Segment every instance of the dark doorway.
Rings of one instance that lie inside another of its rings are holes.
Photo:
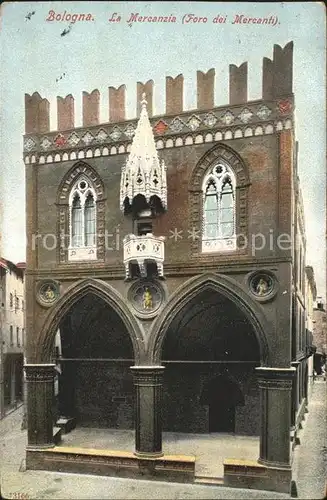
[[[60,355],[57,361],[59,372],[58,412],[60,417],[74,418],[79,426],[86,427],[101,427],[123,429],[134,429],[134,387],[130,366],[134,364],[133,346],[126,328],[120,317],[108,304],[98,297],[92,294],[88,294],[76,304],[60,323]]]
[[[228,406],[223,408],[218,404],[214,403],[209,405],[209,433],[221,432],[230,433],[235,433],[235,408],[233,405],[232,407]]]
[[[235,411],[237,406],[244,406],[244,398],[241,390],[236,382],[230,379],[227,373],[219,376],[211,380],[205,385],[201,398],[201,404],[209,406],[209,432],[220,432],[235,433]]]

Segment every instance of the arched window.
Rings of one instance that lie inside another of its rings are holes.
[[[204,179],[203,186],[203,223],[202,246],[202,251],[207,252],[228,251],[236,249],[235,216],[235,175],[228,165],[220,162],[212,167]]]
[[[69,199],[70,211],[70,235],[69,260],[91,260],[96,259],[96,193],[91,183],[86,177],[82,176],[78,180],[74,185],[71,191]]]
[[[85,240],[86,246],[95,246],[95,204],[93,194],[89,193],[86,199],[84,208],[85,220]]]
[[[76,191],[72,204],[72,210],[71,208],[72,216],[72,247],[79,247],[83,246],[82,231],[82,206],[80,196]]]

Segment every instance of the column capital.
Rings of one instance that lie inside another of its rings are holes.
[[[296,368],[294,367],[285,368],[265,367],[255,367],[258,379],[259,387],[264,388],[279,389],[283,389],[288,390],[292,388],[292,381],[295,376],[296,372]]]
[[[130,366],[132,371],[134,379],[134,384],[136,385],[149,386],[154,387],[152,386],[162,385],[163,374],[165,367],[163,366]]]
[[[27,382],[38,382],[42,383],[47,382],[52,382],[56,373],[55,370],[55,364],[25,364],[24,367]]]

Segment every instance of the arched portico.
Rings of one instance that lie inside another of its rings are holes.
[[[270,349],[268,340],[270,331],[270,327],[267,321],[260,305],[252,299],[236,281],[229,277],[212,273],[207,273],[202,275],[191,278],[178,288],[170,297],[163,311],[156,319],[152,327],[151,332],[148,349],[148,356],[155,365],[159,364],[162,356],[162,348],[165,337],[169,327],[175,316],[179,313],[193,300],[202,293],[206,291],[216,292],[232,302],[244,315],[252,326],[259,345],[261,366],[269,366],[271,361]]]
[[[144,336],[142,328],[127,306],[122,296],[110,285],[100,280],[94,279],[88,279],[79,281],[67,289],[50,311],[42,327],[36,343],[36,363],[49,363],[51,359],[52,350],[56,333],[61,321],[73,306],[82,298],[88,294],[92,294],[101,299],[111,307],[121,318],[131,339],[133,347],[135,362],[136,365],[140,364],[145,356],[141,349],[144,342]]]
[[[128,429],[133,423],[133,383],[130,368],[134,363],[139,364],[144,356],[142,350],[143,330],[131,313],[119,293],[109,285],[99,280],[81,280],[68,288],[48,314],[36,342],[36,364],[26,364],[26,370],[28,385],[28,423],[29,445],[36,446],[51,446],[53,442],[52,430],[54,421],[53,406],[53,381],[55,373],[55,365],[51,364],[56,334],[60,330],[61,343],[64,347],[63,354],[59,359],[59,416],[64,415],[68,418],[76,417],[81,425],[111,427],[126,425]],[[126,422],[126,410],[130,415]]]
[[[244,288],[232,278],[214,273],[207,273],[192,278],[182,285],[171,295],[164,309],[154,322],[151,329],[147,355],[154,367],[165,366],[165,378],[163,396],[157,396],[156,401],[162,401],[164,430],[175,432],[210,432],[210,427],[216,432],[217,426],[210,423],[218,407],[223,400],[233,425],[221,421],[220,432],[227,428],[236,433],[243,432],[243,423],[247,434],[260,434],[260,463],[275,466],[289,467],[290,396],[291,382],[294,370],[287,366],[282,368],[273,366],[269,339],[273,338],[274,332],[261,304],[257,303]],[[223,369],[236,376],[246,397],[243,406],[243,397],[234,386],[235,397],[227,399],[225,384],[221,384],[221,397],[218,403],[214,391],[201,401],[201,396],[206,385],[211,388],[220,378]],[[253,427],[249,412],[255,416],[256,423]],[[162,409],[157,406],[157,412],[161,415]],[[156,387],[156,396],[162,388]],[[280,447],[274,445],[277,439]],[[270,439],[273,431],[275,439]],[[278,404],[281,399],[284,405]]]

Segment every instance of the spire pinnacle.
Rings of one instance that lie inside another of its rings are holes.
[[[125,165],[122,170],[121,183],[121,197],[120,201],[121,209],[124,210],[126,198],[131,206],[133,199],[138,195],[143,195],[148,204],[154,195],[161,201],[162,207],[166,208],[167,200],[166,167],[163,161],[160,161],[156,148],[152,127],[148,116],[146,94],[142,93],[141,112],[135,132],[132,143],[129,156]]]

